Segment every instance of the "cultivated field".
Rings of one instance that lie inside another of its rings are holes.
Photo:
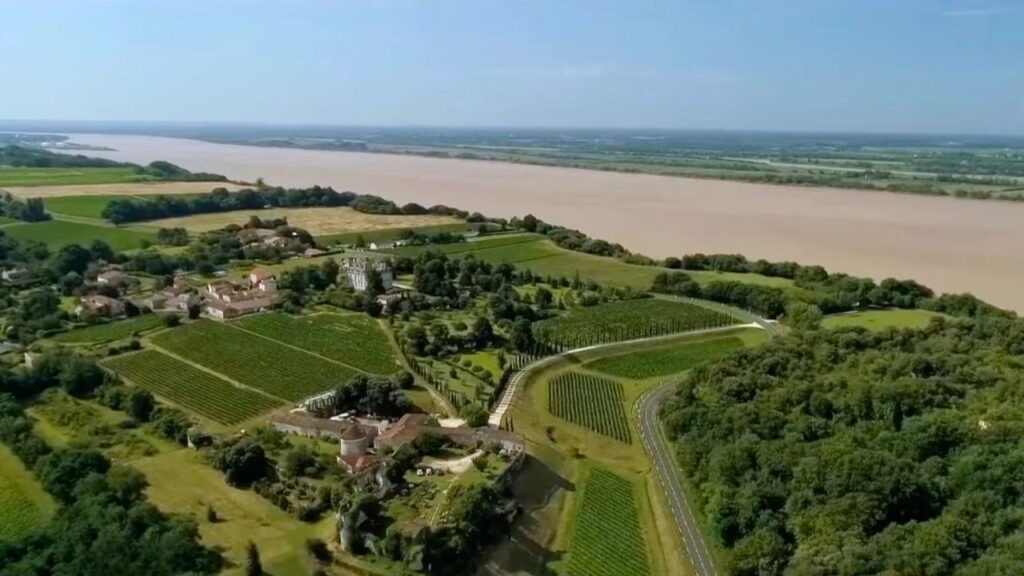
[[[12,185],[1,187],[15,196],[24,197],[37,197],[44,198],[70,196],[131,196],[154,195],[175,195],[207,193],[216,188],[225,188],[229,190],[237,190],[244,187],[226,182],[138,182],[134,183],[51,185],[45,185],[21,187]]]
[[[639,520],[634,486],[629,480],[609,471],[596,467],[591,469],[582,486],[582,493],[578,498],[566,565],[565,576],[646,576],[651,574],[643,533]]]
[[[158,334],[151,339],[155,345],[247,386],[289,401],[297,401],[333,388],[355,375],[353,370],[343,365],[261,336],[214,321],[204,320]]]
[[[16,539],[36,531],[46,523],[56,510],[56,505],[52,499],[39,484],[18,458],[7,446],[0,444],[0,542]]]
[[[319,314],[305,318],[299,318],[279,313],[263,313],[233,321],[231,325],[308,351],[363,371],[384,375],[392,374],[400,368],[387,336],[375,321],[362,315]]]
[[[281,406],[282,402],[250,390],[235,386],[223,379],[155,350],[145,350],[105,360],[104,365],[134,384],[146,389],[186,409],[224,425],[231,425],[270,411]]]
[[[51,340],[67,344],[92,344],[103,343],[130,337],[134,334],[149,331],[160,327],[164,325],[162,316],[154,314],[146,314],[135,318],[79,328],[53,336]]]
[[[548,407],[551,413],[566,420],[625,443],[632,442],[623,402],[623,385],[617,381],[592,375],[575,372],[568,372],[555,377],[549,384]]]
[[[219,229],[231,224],[243,224],[253,215],[266,219],[286,217],[291,225],[303,228],[315,235],[331,235],[388,230],[399,228],[411,229],[425,227],[459,224],[460,220],[451,217],[432,215],[399,215],[367,214],[343,207],[320,207],[316,208],[275,208],[263,210],[249,210],[210,214],[202,214],[151,221],[147,224],[162,227],[181,227],[197,232]]]
[[[861,311],[828,316],[823,319],[822,325],[827,328],[854,327],[861,327],[871,330],[884,330],[890,328],[922,328],[927,326],[932,319],[943,315],[926,310],[916,309],[909,310],[893,309],[891,310],[881,310]]]
[[[643,299],[616,302],[585,308],[576,308],[561,316],[542,321],[536,325],[536,335],[540,341],[569,349],[604,343],[628,340],[724,326],[736,323],[735,319],[719,312],[688,303],[654,299]]]
[[[687,370],[697,364],[726,354],[744,346],[743,340],[736,336],[726,336],[676,345],[666,348],[639,352],[617,357],[606,358],[587,365],[588,368],[614,376],[635,379],[644,379],[675,374]]]
[[[103,240],[115,250],[127,250],[140,248],[142,240],[155,241],[155,233],[134,229],[113,227],[58,220],[57,219],[42,222],[11,224],[3,227],[4,233],[19,240],[42,242],[52,250],[57,250],[72,243],[87,247],[94,240]]]

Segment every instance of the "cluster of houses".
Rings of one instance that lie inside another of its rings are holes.
[[[301,408],[288,412],[280,412],[271,416],[270,425],[282,432],[317,438],[330,438],[340,442],[338,461],[350,474],[367,474],[377,469],[381,463],[378,452],[386,448],[395,449],[402,445],[410,443],[426,433],[444,437],[465,448],[472,449],[493,445],[503,454],[516,461],[524,453],[525,444],[521,436],[511,432],[491,428],[445,427],[433,424],[426,414],[406,414],[396,421],[369,417],[358,417],[346,414],[327,418],[319,418]]]

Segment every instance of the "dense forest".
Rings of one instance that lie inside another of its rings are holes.
[[[735,575],[807,574],[838,575],[871,574],[971,575],[1024,573],[1024,493],[1020,475],[1024,465],[1024,321],[982,313],[975,318],[953,321],[937,319],[926,329],[873,333],[861,330],[803,331],[698,368],[683,383],[663,412],[670,435],[675,439],[682,467],[692,482],[714,539],[729,550]]]

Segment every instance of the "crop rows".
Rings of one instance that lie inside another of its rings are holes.
[[[743,346],[743,340],[734,336],[730,336],[684,343],[668,348],[634,353],[600,360],[588,365],[589,368],[611,375],[636,379],[643,379],[674,374],[685,371],[702,362],[722,356]]]
[[[603,469],[595,468],[590,473],[583,487],[568,551],[567,576],[645,576],[651,573],[647,556],[644,537],[640,524],[633,486],[628,480]]]
[[[127,338],[137,332],[142,332],[154,329],[163,325],[163,319],[157,314],[147,314],[136,318],[80,328],[54,336],[52,340],[68,344],[97,343],[103,343]]]
[[[30,533],[43,523],[43,515],[33,501],[23,494],[16,483],[6,478],[0,472],[0,542],[7,540],[13,540]]]
[[[160,347],[247,386],[287,400],[297,401],[333,388],[354,376],[355,372],[345,366],[234,327],[213,321],[205,320],[156,335],[152,341]]]
[[[235,326],[303,349],[358,369],[377,374],[388,375],[398,371],[398,366],[388,337],[374,320],[358,315],[317,314],[306,320],[279,313],[265,313],[247,317],[232,323]]]
[[[154,393],[186,409],[225,425],[235,424],[276,408],[284,403],[253,391],[238,387],[223,379],[160,352],[151,350],[146,350],[106,360],[105,365],[133,383]]]
[[[543,321],[537,324],[535,335],[540,342],[562,349],[570,349],[599,344],[637,339],[725,326],[736,323],[735,319],[723,313],[687,303],[653,299],[645,299],[615,302],[586,308],[575,309],[565,315]]]
[[[549,411],[559,417],[625,443],[631,443],[631,435],[623,404],[623,388],[620,382],[591,375],[570,372],[556,377],[549,383]]]

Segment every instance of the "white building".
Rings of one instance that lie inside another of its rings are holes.
[[[392,288],[394,284],[393,272],[388,262],[369,258],[348,258],[343,263],[341,270],[342,279],[356,291],[365,291],[368,286],[368,272],[373,269],[380,275],[384,291]]]

